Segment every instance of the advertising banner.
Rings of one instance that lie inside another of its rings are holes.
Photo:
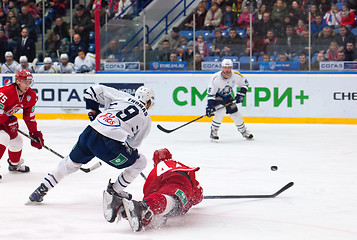
[[[201,69],[204,71],[220,71],[222,69],[221,64],[221,62],[202,62],[201,65]],[[233,62],[233,69],[235,70],[239,70],[240,68],[240,63],[238,62]]]
[[[103,63],[104,69],[104,71],[120,72],[125,71],[139,71],[140,69],[140,63],[138,62],[105,62]]]
[[[259,69],[262,70],[300,70],[300,64],[299,62],[291,61],[286,61],[278,62],[273,61],[269,62],[259,62]]]
[[[162,71],[169,70],[187,70],[187,62],[185,61],[180,61],[178,62],[150,62],[150,70],[164,70]]]

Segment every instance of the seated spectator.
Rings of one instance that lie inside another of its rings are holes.
[[[81,4],[76,7],[76,9],[75,14],[72,19],[74,34],[79,34],[81,38],[84,43],[88,44],[89,36],[89,32],[93,30],[94,26],[91,20],[89,13],[85,11],[85,7]],[[70,57],[71,60],[71,54],[69,57]]]
[[[240,37],[235,29],[230,29],[229,32],[229,36],[226,40],[226,42],[222,51],[221,52],[221,57],[224,56],[239,56],[245,49],[245,45],[243,39]]]
[[[220,24],[222,19],[222,10],[221,10],[216,2],[215,2],[211,4],[211,6],[206,15],[204,23],[204,29],[208,30],[212,30],[218,27],[219,27]]]
[[[250,51],[252,48],[252,54],[255,56],[260,56],[264,51],[264,40],[262,36],[258,35],[255,34],[254,29],[250,30],[252,29],[249,27],[246,28],[247,34],[247,35],[245,39],[243,40],[247,43],[245,45],[246,47],[244,51],[245,55],[249,56],[250,55]],[[250,41],[250,36],[252,33],[252,41]]]
[[[78,55],[75,59],[74,64],[76,72],[77,73],[94,73],[95,71],[95,57],[93,54],[89,53],[86,54],[85,50],[83,49],[79,49],[78,54]]]
[[[69,62],[68,60],[69,58],[67,54],[61,54],[60,57],[60,63],[57,64],[56,68],[58,73],[75,73],[75,69],[74,64]]]
[[[37,36],[35,28],[35,18],[28,12],[28,8],[26,6],[22,6],[21,8],[21,12],[17,15],[17,21],[21,28],[27,28],[29,37],[35,40],[37,39]],[[32,61],[31,59],[30,61]]]
[[[278,38],[275,36],[274,31],[273,29],[268,29],[267,32],[266,36],[265,36],[263,41],[264,47],[264,53],[268,54],[269,55],[273,55],[275,51],[276,53],[278,50],[278,45],[277,47]]]
[[[57,34],[53,32],[51,32],[48,37],[45,43],[45,48],[47,56],[51,57],[52,60],[56,61],[58,60],[57,53],[57,52],[60,48],[61,43],[59,39]]]
[[[341,11],[339,10],[338,9],[336,4],[332,4],[334,5],[331,5],[331,10],[330,10],[324,15],[324,19],[327,25],[332,28],[338,28],[341,22]]]
[[[134,47],[131,51],[132,52],[127,53],[124,59],[125,62],[138,62],[140,57],[142,53],[142,49],[141,49],[140,45],[138,45]]]
[[[170,55],[170,62],[177,62],[178,60],[178,56],[176,52],[171,52]]]
[[[204,36],[202,35],[198,35],[197,39],[196,44],[195,44],[198,50],[202,57],[203,58],[209,56],[209,49],[206,42],[204,40]]]
[[[176,50],[176,51],[178,54],[178,55],[182,57],[183,54],[186,50],[187,52],[188,46],[188,42],[186,37],[181,37],[180,40],[180,44]]]
[[[215,31],[215,38],[213,38],[212,43],[212,55],[215,56],[220,56],[221,52],[222,51],[224,47],[226,42],[226,38],[222,36],[222,33],[220,28],[217,28]]]
[[[289,25],[287,25],[285,31],[285,36],[278,38],[278,40],[277,44],[281,52],[282,51],[289,53],[287,54],[297,53],[299,50],[300,43],[300,39],[299,37],[293,29],[293,27]]]
[[[1,65],[1,73],[16,73],[17,68],[18,70],[19,63],[13,59],[13,55],[12,52],[8,51],[5,53],[5,57],[6,61]]]
[[[277,0],[275,4],[274,5],[271,16],[271,18],[274,23],[274,28],[279,30],[282,29],[284,19],[288,14],[288,10],[285,2],[282,1],[284,0]],[[281,32],[278,32],[278,36],[280,33]]]
[[[346,3],[342,7],[341,17],[341,21],[340,25],[344,25],[346,26],[348,30],[352,30],[355,26],[355,14]]]
[[[357,60],[357,54],[355,50],[355,48],[353,42],[347,42],[346,48],[345,51],[346,61],[353,61]]]
[[[280,62],[289,61],[288,56],[287,58],[287,53],[283,52],[282,52],[278,54],[278,60],[276,61]]]
[[[337,61],[338,57],[339,50],[339,46],[337,42],[336,41],[332,41],[329,46],[329,47],[326,52],[325,57],[327,59],[330,61]]]
[[[49,4],[54,13],[54,19],[59,18],[65,15],[66,5],[67,4],[66,0],[53,0],[49,1]]]
[[[35,20],[39,19],[41,17],[41,13],[37,7],[36,3],[32,2],[30,2],[27,6],[29,13],[33,16]]]
[[[67,22],[63,21],[62,17],[57,17],[55,21],[55,27],[53,28],[53,32],[57,34],[59,37],[59,39],[61,39],[65,38],[70,39],[69,28],[69,24]]]
[[[263,57],[263,62],[270,62],[271,60],[271,59],[270,55],[266,54],[264,54]]]
[[[339,51],[338,54],[337,61],[346,61],[346,56],[344,51]]]
[[[17,41],[21,36],[21,29],[17,21],[15,16],[14,16],[10,18],[10,22],[7,25],[8,41],[10,51],[11,50],[15,50]]]
[[[3,29],[0,29],[0,63],[4,63],[5,61],[5,53],[8,49],[8,42]]]
[[[64,38],[60,40],[60,45],[59,52],[60,56],[62,54],[69,54],[69,46],[68,39],[66,38]]]
[[[148,70],[150,69],[150,62],[157,61],[158,59],[157,52],[151,48],[150,44],[146,43],[145,46],[145,58],[146,56],[145,63],[145,69]],[[139,60],[141,65],[141,69],[144,69],[144,58],[143,51],[141,51],[141,55],[139,56]]]
[[[70,62],[74,62],[75,59],[78,55],[78,50],[80,49],[87,50],[87,44],[81,40],[81,38],[79,34],[75,34],[73,37],[73,41],[69,46],[69,60]]]
[[[238,22],[238,26],[240,29],[244,29],[250,26],[251,17],[254,24],[254,18],[253,20],[252,15],[249,11],[249,10],[248,6],[244,6],[242,12],[239,17]]]
[[[193,56],[194,51],[192,50],[194,50],[194,46],[193,41],[190,41],[188,44],[188,49],[183,53],[182,57],[182,61],[185,61],[189,63],[191,62],[192,64],[193,60],[194,54]],[[196,53],[200,54],[197,49],[196,47]]]
[[[305,24],[303,19],[298,19],[298,22],[296,27],[294,28],[297,30],[295,30],[298,36],[301,37],[304,30],[307,30],[307,26]]]
[[[327,13],[331,8],[331,3],[333,2],[337,2],[334,0],[320,0],[319,9],[321,10],[321,14],[323,14],[323,15]]]
[[[196,53],[195,56],[195,61],[192,61],[188,62],[187,69],[190,70],[194,70],[198,71],[202,70],[202,64],[203,60],[201,55],[200,53]],[[192,67],[195,66],[195,69]]]
[[[311,22],[311,33],[317,35],[326,27],[328,27],[328,26],[324,21],[321,15],[319,14],[317,14],[314,19],[315,20]]]
[[[339,27],[339,31],[337,35],[336,36],[337,42],[340,47],[341,45],[341,50],[342,50],[346,48],[347,42],[353,42],[351,43],[356,44],[356,39],[354,35],[348,30],[347,26],[343,25],[340,25]]]
[[[232,11],[232,4],[228,2],[228,3],[225,4],[225,9],[223,12],[221,23],[220,25],[221,29],[223,29],[225,30],[232,27],[236,27],[238,22],[238,19],[237,14]]]
[[[301,19],[305,22],[306,17],[300,5],[299,1],[292,1],[291,6],[289,10],[289,16],[291,17],[292,21],[292,25],[294,25],[294,26],[298,24],[298,20]]]
[[[200,2],[202,3],[199,3],[195,11],[192,12],[187,19],[184,24],[185,29],[190,30],[193,28],[193,16],[195,13],[195,20],[196,24],[195,29],[198,30],[202,30],[204,26],[204,23],[207,12],[206,4],[204,2]]]
[[[106,49],[105,49],[103,54],[102,55],[104,61],[109,62],[118,62],[119,54],[119,45],[117,41],[113,40],[111,40],[108,45]]]
[[[329,27],[326,27],[318,34],[318,38],[314,41],[315,43],[315,50],[317,51],[326,50],[329,46],[330,43],[336,39],[335,37],[336,33],[333,29]]]
[[[254,24],[254,28],[257,34],[257,35],[264,36],[266,35],[267,31],[267,30],[272,29],[274,28],[274,24],[270,17],[270,13],[266,12],[263,14],[262,20],[260,20]]]
[[[254,14],[255,23],[259,22],[259,21],[263,20],[263,17],[264,13],[268,13],[266,4],[262,3],[259,8],[258,11],[257,10]]]
[[[115,14],[115,18],[116,17],[120,16],[120,18],[125,19],[131,19],[133,15],[134,11],[132,6],[129,6],[133,3],[129,0],[120,0],[119,4],[118,5],[117,13]]]
[[[37,73],[47,73],[45,74],[53,73],[57,73],[57,69],[53,66],[52,65],[52,59],[49,57],[45,57],[43,61],[44,64],[38,68]]]
[[[163,40],[161,44],[161,50],[158,51],[158,60],[161,61],[169,61],[170,59],[170,52],[171,54],[170,44],[168,40]]]
[[[313,64],[312,62],[311,69],[312,70],[320,70],[320,62],[327,61],[324,56],[324,54],[325,53],[321,52],[317,54],[317,57],[315,62]]]
[[[170,45],[169,44],[170,50],[176,50],[180,44],[180,31],[178,27],[173,27],[171,32],[170,33],[170,34],[164,36],[162,40],[162,41],[167,40],[169,41]]]
[[[22,69],[26,69],[30,71],[31,73],[35,73],[35,67],[37,66],[34,66],[28,62],[28,60],[26,56],[21,56],[19,60],[20,61],[20,65],[19,65],[17,70]]]
[[[7,16],[4,12],[2,8],[0,8],[0,25],[2,25],[4,27],[6,24],[7,20]]]
[[[309,65],[308,60],[305,54],[304,53],[300,53],[298,60],[300,64],[300,70],[305,71],[309,70]]]

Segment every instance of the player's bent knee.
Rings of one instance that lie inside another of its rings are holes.
[[[5,145],[3,146],[8,146],[10,142],[10,137],[4,130],[0,130],[0,144]]]
[[[21,138],[19,134],[18,136],[17,136],[13,139],[9,141],[9,150],[13,152],[18,152],[22,150],[23,146],[23,141],[22,136]]]
[[[135,171],[139,173],[143,170],[145,169],[147,163],[147,159],[146,159],[145,155],[141,154],[139,154],[139,157],[134,164],[129,167],[132,170],[130,171]]]

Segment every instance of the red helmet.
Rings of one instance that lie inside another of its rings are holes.
[[[15,78],[16,82],[18,79],[19,81],[24,80],[32,81],[33,80],[33,76],[29,70],[25,69],[19,69],[16,73]]]
[[[153,156],[154,166],[155,166],[160,162],[165,160],[169,160],[172,159],[172,155],[168,149],[164,148],[165,149],[160,149],[155,151]]]

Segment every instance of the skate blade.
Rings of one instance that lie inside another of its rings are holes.
[[[43,205],[43,203],[41,202],[35,202],[28,200],[27,199],[27,203],[26,201],[24,205],[29,206],[34,206]]]
[[[139,221],[138,216],[132,216],[132,214],[134,210],[134,203],[131,201],[124,198],[123,201],[124,208],[126,213],[129,224],[133,231],[138,232],[136,231],[140,231],[141,227]]]

